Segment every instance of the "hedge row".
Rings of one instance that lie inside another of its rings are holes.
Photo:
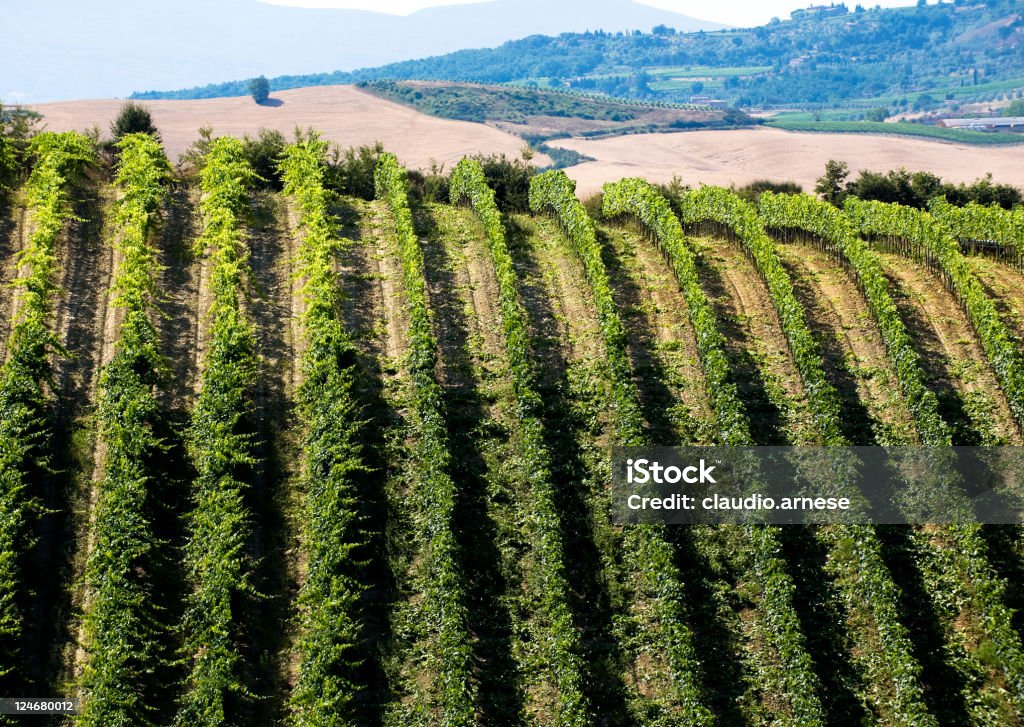
[[[530,205],[534,213],[552,212],[583,263],[596,304],[610,372],[618,442],[624,446],[641,446],[648,443],[627,349],[627,338],[612,293],[593,222],[575,195],[575,183],[561,171],[549,171],[532,178],[530,188]],[[636,567],[645,583],[655,594],[654,602],[678,702],[683,708],[683,724],[697,726],[714,724],[716,718],[707,706],[700,680],[701,666],[691,631],[686,623],[685,590],[683,577],[675,560],[675,550],[665,537],[664,528],[646,525],[632,528],[626,540]]]
[[[715,411],[722,437],[721,443],[731,445],[753,445],[748,419],[737,394],[724,350],[724,340],[717,328],[717,321],[697,278],[694,254],[685,239],[682,228],[666,199],[649,183],[640,179],[626,179],[604,186],[603,212],[610,217],[633,216],[657,239],[676,273],[694,325],[708,389]],[[795,608],[795,586],[786,566],[777,528],[751,525],[747,529],[752,551],[754,572],[762,592],[762,612],[768,630],[772,635],[782,663],[791,723],[799,725],[824,725],[825,716],[818,694],[821,688]],[[721,390],[714,389],[718,381],[727,382]]]
[[[184,727],[232,724],[231,699],[249,694],[242,671],[243,638],[238,610],[243,595],[253,595],[253,564],[247,550],[251,536],[250,516],[245,501],[256,459],[255,444],[248,420],[252,409],[251,388],[257,372],[256,333],[241,306],[244,279],[248,272],[246,241],[242,222],[256,175],[246,159],[243,142],[232,137],[214,139],[205,157],[200,179],[203,196],[200,204],[203,228],[196,247],[210,256],[210,288],[213,299],[208,315],[210,322],[209,343],[201,374],[200,391],[187,433],[188,452],[195,472],[185,560],[192,588],[182,620],[185,658],[189,666],[185,693],[176,722]]]
[[[73,215],[70,195],[73,178],[96,158],[93,146],[83,135],[70,132],[61,134],[43,133],[33,138],[29,151],[36,162],[25,188],[26,203],[31,213],[33,231],[17,260],[24,273],[15,283],[20,304],[7,345],[8,356],[0,371],[0,686],[12,683],[7,677],[17,669],[23,628],[20,604],[25,593],[21,561],[28,546],[30,523],[39,512],[38,479],[48,471],[48,386],[52,373],[51,354],[60,347],[48,324],[59,289],[55,279],[58,266],[56,251],[59,235]]]

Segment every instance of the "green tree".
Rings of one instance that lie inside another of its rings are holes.
[[[115,144],[127,135],[135,133],[143,133],[149,135],[158,141],[160,140],[160,134],[153,122],[151,112],[144,106],[128,100],[121,107],[119,114],[111,124],[110,130]]]
[[[266,77],[262,75],[257,78],[252,79],[249,84],[249,90],[253,99],[257,104],[261,104],[268,100],[270,92],[270,84]]]
[[[865,113],[865,119],[874,122],[884,122],[890,115],[889,109],[883,107],[879,107],[870,110]]]
[[[825,174],[816,181],[815,191],[825,201],[836,206],[841,206],[846,196],[846,181],[849,175],[849,168],[847,163],[835,160],[830,160],[826,163]]]
[[[1024,99],[1019,98],[1013,101],[1012,101],[1010,105],[1003,109],[1003,116],[1010,117],[1015,117],[1024,116]]]

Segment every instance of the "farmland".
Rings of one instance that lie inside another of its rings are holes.
[[[842,209],[805,195],[764,194],[755,205],[718,186],[672,191],[635,176],[606,184],[600,198],[583,201],[563,171],[537,173],[518,207],[467,157],[433,188],[405,168],[408,158],[380,152],[364,197],[337,192],[327,143],[312,131],[299,136],[279,158],[278,186],[256,174],[235,137],[208,139],[197,167],[173,166],[154,138],[134,133],[104,152],[76,132],[43,132],[33,139],[23,171],[0,211],[0,579],[0,682],[3,692],[81,696],[83,725],[834,725],[1018,725],[1024,723],[1024,541],[1018,528],[987,526],[614,526],[608,508],[609,449],[616,444],[1024,445],[1024,286],[1020,212],[934,204],[927,211],[850,198]]]

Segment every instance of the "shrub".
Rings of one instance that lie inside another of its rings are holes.
[[[141,133],[147,134],[159,141],[160,137],[159,131],[154,124],[151,113],[145,106],[128,100],[121,107],[119,114],[111,124],[110,128],[111,134],[115,143],[119,142],[126,134]]]

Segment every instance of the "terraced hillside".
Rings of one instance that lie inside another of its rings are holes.
[[[214,140],[198,177],[181,179],[149,137],[129,136],[108,171],[80,135],[43,133],[33,145],[34,167],[2,211],[0,329],[0,693],[80,695],[83,725],[273,725],[1018,725],[1024,723],[1024,537],[1012,527],[615,527],[610,520],[607,488],[612,444],[1023,444],[1022,272],[1004,247],[979,244],[954,216],[853,201],[842,211],[805,196],[763,195],[758,208],[712,186],[672,198],[638,178],[605,186],[602,205],[582,205],[561,171],[533,177],[528,212],[502,210],[478,163],[465,159],[451,172],[449,200],[419,199],[395,156],[379,156],[374,200],[339,196],[326,188],[327,146],[314,135],[292,145],[281,160],[283,191],[259,186],[235,139]]]

